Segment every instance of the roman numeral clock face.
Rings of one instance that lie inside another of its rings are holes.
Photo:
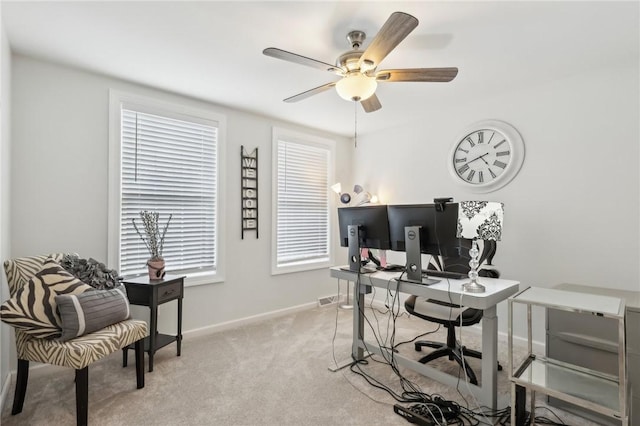
[[[488,120],[475,124],[467,129],[456,141],[450,154],[449,167],[450,172],[456,181],[460,184],[475,192],[488,192],[496,190],[505,185],[515,177],[522,165],[524,158],[524,145],[521,137],[515,128],[506,123],[494,120]]]
[[[502,134],[494,130],[482,129],[474,132],[466,136],[463,140],[458,143],[454,158],[456,172],[460,178],[472,183],[481,184],[495,179],[503,173],[510,162],[511,156],[510,145]]]

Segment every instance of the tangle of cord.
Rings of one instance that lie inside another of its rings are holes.
[[[435,397],[421,391],[419,387],[401,374],[394,358],[394,349],[399,346],[413,341],[422,336],[436,332],[440,327],[433,331],[424,333],[407,342],[395,343],[396,321],[399,315],[400,308],[398,295],[399,291],[392,292],[388,282],[386,301],[391,297],[392,302],[387,312],[391,316],[387,321],[387,329],[392,322],[390,341],[388,328],[383,344],[376,334],[376,330],[364,311],[364,307],[360,306],[360,298],[355,299],[354,305],[362,315],[370,329],[373,333],[381,353],[380,355],[384,361],[376,360],[376,355],[371,352],[364,341],[364,336],[359,336],[364,345],[368,355],[372,360],[389,365],[400,380],[402,393],[398,393],[374,377],[362,370],[361,366],[369,363],[365,360],[356,360],[351,364],[350,371],[355,374],[360,376],[370,385],[386,392],[396,401],[402,403],[412,403],[425,404],[432,403]],[[467,407],[460,406],[453,401],[448,402],[457,405],[459,412],[458,418],[447,419],[447,425],[467,425],[471,426],[483,424],[495,424],[488,419],[495,417],[500,425],[508,425],[510,420],[510,407],[498,410],[484,410],[478,405],[476,411],[469,409],[466,399]],[[361,390],[343,373],[343,377],[356,389],[373,401],[380,404],[391,405],[385,402],[377,400]],[[334,361],[337,367],[337,362],[335,358],[335,341],[337,333],[338,319],[338,311],[336,307],[336,316],[334,333],[332,343]],[[539,416],[534,420],[539,424],[562,425],[545,417]],[[361,283],[361,275],[358,274],[358,287]],[[377,324],[376,328],[380,331],[378,320],[374,313]],[[486,422],[478,420],[477,416],[482,416]],[[559,420],[558,416],[551,410],[548,410]],[[372,303],[369,307],[375,312]],[[433,419],[439,424],[437,419]],[[458,393],[462,395],[459,389]]]
[[[378,360],[371,352],[364,341],[363,336],[359,338],[363,342],[368,354],[372,355],[372,360],[389,365],[400,380],[400,384],[403,391],[400,395],[364,371],[360,368],[360,363],[354,363],[351,368],[351,371],[363,377],[370,385],[384,390],[392,396],[397,402],[420,402],[428,400],[429,396],[423,393],[418,386],[407,379],[401,374],[394,358],[394,349],[396,322],[400,308],[398,301],[398,292],[396,291],[393,295],[390,311],[393,324],[390,344],[388,348],[381,342],[380,338],[376,335],[376,331],[370,320],[362,309],[358,304],[358,311],[362,316],[372,332],[377,344],[380,349],[380,355],[384,361]],[[386,290],[390,293],[390,287]],[[394,306],[398,307],[397,312]],[[388,287],[391,285],[389,281]]]

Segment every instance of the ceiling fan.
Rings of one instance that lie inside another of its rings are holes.
[[[353,48],[339,56],[334,65],[273,47],[265,48],[262,53],[268,56],[327,71],[342,76],[340,80],[323,85],[284,99],[285,102],[296,102],[325,91],[335,86],[336,90],[340,96],[346,100],[360,102],[366,112],[372,112],[381,108],[381,104],[375,93],[378,82],[448,82],[454,79],[458,73],[458,69],[454,67],[440,68],[421,68],[376,70],[380,63],[401,41],[417,27],[418,21],[414,16],[401,12],[394,12],[387,20],[365,51],[359,50],[367,36],[361,31],[352,31],[348,33],[347,38]]]

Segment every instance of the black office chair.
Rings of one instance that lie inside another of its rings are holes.
[[[455,328],[461,325],[465,327],[479,323],[483,315],[483,310],[462,307],[457,305],[425,298],[418,298],[414,295],[409,297],[405,302],[405,308],[410,314],[431,322],[441,324],[447,328],[447,342],[421,341],[415,342],[415,351],[421,351],[424,346],[436,349],[420,359],[419,362],[425,364],[430,361],[446,356],[451,360],[455,360],[465,371],[470,383],[477,385],[478,383],[476,375],[465,359],[463,363],[464,356],[482,359],[481,352],[461,346],[456,339]],[[466,241],[458,258],[433,257],[427,269],[433,269],[464,273],[468,273],[470,268],[468,267],[470,242]],[[499,278],[499,272],[492,268],[491,262],[496,250],[496,245],[494,241],[486,241],[483,248],[483,252],[480,258],[481,266],[486,259],[488,265],[478,271],[480,276]],[[498,370],[502,370],[502,366],[498,362]]]

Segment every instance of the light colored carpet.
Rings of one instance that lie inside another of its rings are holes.
[[[400,425],[409,424],[393,412],[394,399],[384,392],[369,385],[360,377],[346,369],[334,373],[327,370],[334,362],[334,346],[336,360],[346,360],[350,352],[352,311],[339,309],[334,305],[307,310],[236,329],[202,336],[184,338],[181,357],[176,356],[174,344],[156,352],[154,372],[145,374],[146,387],[137,391],[133,355],[130,350],[129,368],[121,368],[121,353],[117,353],[89,367],[89,424],[94,425]],[[23,412],[15,416],[9,415],[13,398],[13,382],[1,418],[2,425],[75,425],[74,371],[67,369],[32,369]],[[456,390],[406,370],[400,370],[426,393],[438,394],[463,404],[467,404]],[[395,342],[409,340],[428,330],[431,325],[420,319],[401,316],[397,322]],[[388,365],[370,361],[363,369],[397,392],[401,392],[398,378]],[[506,370],[498,373],[501,407],[509,404],[509,389]],[[389,317],[367,308],[367,315],[374,327],[385,333]],[[465,346],[479,348],[479,334],[472,330],[463,332]],[[554,409],[568,424],[579,425],[593,424]],[[500,342],[499,360],[507,367],[507,342]],[[401,346],[401,352],[417,359],[421,356],[409,344]],[[441,368],[457,371],[455,363],[443,359],[436,364]],[[441,330],[428,339],[445,341],[445,332]],[[470,363],[480,378],[480,361],[471,359]],[[469,408],[474,409],[477,403],[467,397]],[[536,412],[552,418],[547,411]],[[466,386],[462,380],[459,388]]]

